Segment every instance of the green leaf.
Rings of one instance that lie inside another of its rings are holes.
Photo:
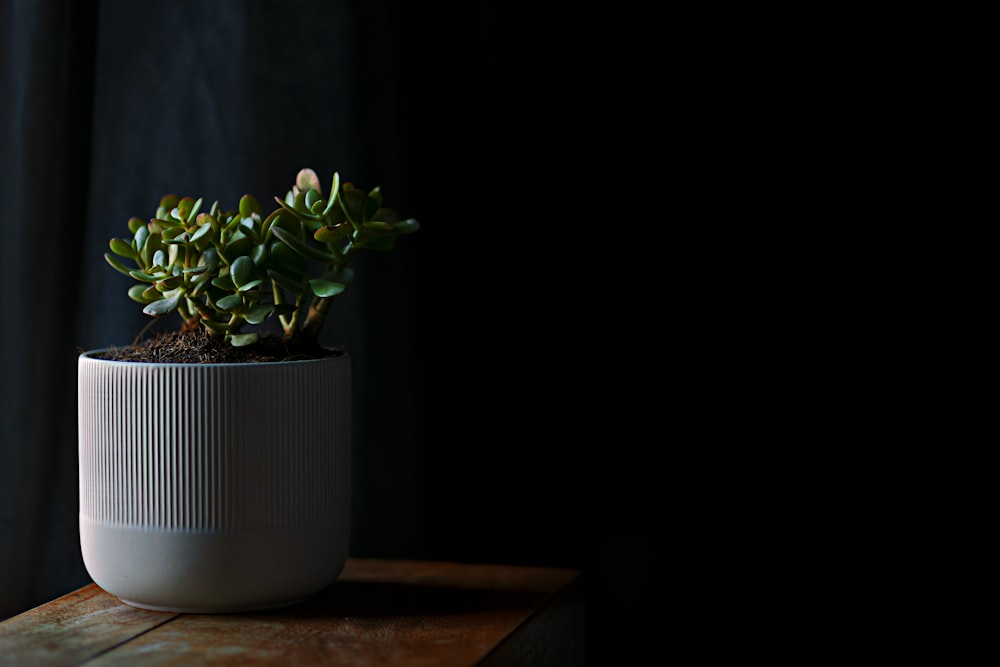
[[[283,211],[280,207],[270,213],[263,221],[261,227],[262,234],[265,241],[269,241],[269,232],[271,225],[275,223],[280,217]]]
[[[367,194],[365,205],[364,214],[366,220],[375,219],[377,211],[381,208],[382,201],[382,197],[378,187],[377,187]]]
[[[324,219],[333,211],[336,204],[337,204],[340,187],[340,178],[338,172],[334,172],[328,201],[326,206],[321,215]]]
[[[303,210],[299,210],[295,206],[297,199],[292,197],[292,204],[275,197],[275,201],[285,210],[293,215],[297,219],[309,219],[318,220],[320,217],[304,210],[304,202],[303,205]],[[299,198],[300,200],[302,196],[300,192]]]
[[[216,272],[219,262],[217,250],[213,247],[209,247],[203,252],[199,258],[198,263],[198,267],[203,267],[209,273],[213,274]]]
[[[143,247],[150,234],[148,226],[141,226],[135,231],[133,238],[133,248],[137,250],[137,251]]]
[[[348,267],[338,267],[329,271],[322,276],[322,280],[339,283],[348,286],[352,284],[354,276],[354,270]]]
[[[130,232],[134,235],[138,228],[146,225],[146,221],[140,218],[134,216],[129,219],[127,224]]]
[[[374,220],[369,221],[365,221],[362,226],[368,229],[376,230],[381,231],[393,231],[393,227],[388,223],[382,221]]]
[[[301,277],[295,276],[290,276],[279,271],[269,269],[267,272],[268,276],[273,280],[281,287],[287,290],[296,296],[304,291],[305,286],[305,282]]]
[[[180,225],[164,229],[159,236],[166,242],[169,242],[176,237],[187,234],[186,227]]]
[[[336,226],[327,226],[321,227],[315,231],[314,237],[318,242],[329,243],[336,242],[352,231],[352,227],[348,224],[340,224]]]
[[[191,196],[182,197],[172,212],[178,219],[186,223],[190,219],[196,214],[198,208],[200,208],[201,200],[195,201]]]
[[[228,292],[234,292],[237,288],[229,274],[218,276],[211,281],[211,284],[219,288]]]
[[[171,210],[177,206],[180,200],[178,196],[171,194],[167,194],[162,197],[160,201],[160,206],[167,211]]]
[[[244,317],[249,324],[260,324],[273,314],[274,310],[274,306],[270,304],[261,304],[249,310]]]
[[[141,248],[140,252],[141,262],[143,266],[149,266],[153,263],[153,259],[157,251],[166,247],[162,242],[161,237],[157,234],[149,234]]]
[[[148,315],[159,317],[167,314],[177,309],[180,301],[180,295],[175,296],[152,302],[147,305],[143,308],[143,312]]]
[[[245,256],[241,256],[236,258],[230,267],[230,275],[234,284],[238,287],[240,287],[254,279],[255,272],[253,260],[249,257]]]
[[[253,214],[261,215],[262,210],[256,198],[250,194],[246,194],[239,200],[239,208],[240,216],[244,218],[249,218],[253,216]]]
[[[161,292],[166,292],[182,285],[183,277],[179,275],[173,276],[163,279],[156,280],[156,288]]]
[[[236,231],[229,240],[225,248],[225,255],[233,261],[237,259],[241,256],[249,255],[253,248],[254,244],[251,239],[240,231]]]
[[[356,188],[350,183],[345,183],[341,188],[341,194],[338,200],[344,213],[349,221],[354,225],[359,224],[363,219],[367,198],[366,193]]]
[[[259,338],[258,334],[254,333],[247,333],[245,334],[234,334],[226,336],[226,340],[234,347],[241,347],[250,345],[256,342]]]
[[[111,247],[111,252],[112,252],[121,257],[126,257],[130,259],[138,259],[139,255],[139,251],[132,247],[132,244],[121,239],[111,239],[111,243],[107,244]]]
[[[253,239],[254,243],[259,243],[260,239],[255,222],[259,222],[259,217],[257,218],[244,218],[240,224],[241,231],[248,236]]]
[[[200,297],[210,283],[203,279],[204,276],[200,276],[193,281],[194,287],[188,289],[188,297]]]
[[[240,293],[244,293],[249,291],[253,289],[262,284],[263,280],[259,279],[256,279],[243,284],[239,286],[238,291]]]
[[[225,221],[223,225],[223,229],[228,232],[232,231],[238,227],[242,221],[242,217],[235,215]]]
[[[202,239],[206,237],[212,230],[212,225],[210,221],[206,221],[197,228],[196,232],[191,237],[191,241],[197,244]]]
[[[210,224],[213,229],[218,229],[219,225],[213,213],[199,213],[195,221],[197,225]],[[213,210],[217,207],[218,203],[216,202],[213,206]]]
[[[260,266],[265,259],[267,254],[266,250],[267,250],[266,246],[262,244],[258,244],[253,247],[250,257],[255,266]]]
[[[189,213],[193,205],[194,201],[191,197],[184,197],[179,200],[177,204],[170,212],[170,216],[181,222],[186,222]]]
[[[289,273],[305,275],[309,271],[305,259],[299,254],[294,251],[287,245],[280,241],[276,241],[270,245],[269,259],[268,264],[269,268],[277,268]]]
[[[147,289],[146,285],[138,284],[129,288],[128,295],[131,299],[139,303],[144,304],[148,303],[152,300],[143,295]]]
[[[267,217],[271,222],[269,228],[274,227],[279,227],[298,236],[302,234],[302,223],[296,215],[290,212],[285,207],[280,207]]]
[[[215,305],[220,309],[229,311],[241,305],[242,303],[242,296],[239,294],[232,294],[218,300]]]
[[[165,274],[160,274],[154,275],[138,270],[127,271],[129,276],[136,280],[144,282],[152,283],[164,277]]]
[[[320,228],[324,226],[324,223],[316,217],[314,216],[307,218],[303,218],[301,221],[305,229],[306,233],[310,234],[310,235]]]
[[[321,199],[321,196],[316,189],[309,189],[305,191],[304,202],[306,209],[316,214],[319,211],[313,211],[313,209]],[[325,202],[323,202],[324,206]]]
[[[368,218],[371,220],[376,220],[392,224],[399,222],[400,218],[399,214],[394,209],[388,208],[379,208]]]
[[[211,331],[215,332],[220,334],[228,332],[229,328],[227,324],[222,323],[207,319],[202,318],[200,321],[207,328]]]
[[[309,213],[309,210],[306,204],[306,194],[312,190],[305,191],[301,191],[296,194],[293,207],[298,213]]]
[[[124,266],[116,257],[109,253],[103,253],[106,260],[113,268],[122,273],[126,275],[131,277],[130,269]]]
[[[419,222],[416,219],[411,218],[395,223],[392,226],[395,231],[400,234],[410,234],[419,230],[420,226]]]
[[[334,256],[315,247],[301,240],[279,227],[274,227],[273,231],[276,236],[293,250],[306,258],[326,263],[334,261]]]
[[[339,283],[327,281],[319,279],[311,279],[309,284],[314,294],[318,297],[330,297],[341,293],[346,289],[346,285]]]

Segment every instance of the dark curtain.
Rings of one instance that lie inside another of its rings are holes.
[[[885,2],[775,8],[672,7],[665,17],[624,3],[588,10],[555,2],[260,1],[170,2],[0,1],[0,212],[0,355],[0,618],[88,583],[77,545],[76,356],[80,350],[132,342],[148,323],[101,255],[131,215],[149,216],[162,193],[192,194],[233,205],[244,192],[283,195],[297,169],[311,165],[326,182],[335,170],[368,188],[379,184],[389,201],[424,225],[391,254],[359,257],[356,284],[333,306],[325,342],[350,349],[355,365],[353,555],[571,566],[585,570],[591,663],[634,664],[651,650],[670,657],[693,648],[706,664],[896,664],[969,655],[990,632],[971,602],[994,591],[986,539],[994,522],[997,367],[995,198],[996,106],[992,99],[995,20],[972,9]]]
[[[79,335],[76,322],[89,310],[101,310],[99,295],[86,293],[84,275],[88,262],[83,248],[92,231],[87,220],[94,76],[94,54],[97,17],[92,4],[4,2],[2,6],[4,47],[0,52],[0,87],[5,103],[0,118],[0,192],[11,217],[21,222],[9,225],[9,238],[0,246],[2,280],[8,287],[0,341],[4,359],[0,395],[3,432],[0,438],[0,616],[5,617],[85,582],[78,550],[73,544],[75,476],[74,357]]]

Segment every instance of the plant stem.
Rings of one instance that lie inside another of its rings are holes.
[[[272,288],[272,297],[274,305],[280,305],[285,303],[284,295],[282,289],[274,279],[271,280]],[[284,315],[279,315],[279,321],[283,329],[287,334],[290,328],[290,320]]]
[[[303,293],[296,298],[295,307],[288,324],[285,328],[285,334],[286,338],[290,338],[297,330],[302,317],[302,311],[305,298],[305,294]]]
[[[243,318],[240,315],[232,314],[227,325],[227,333],[232,334],[238,334],[244,322]]]
[[[302,334],[307,337],[314,340],[317,339],[323,326],[326,314],[333,300],[329,297],[322,297],[314,300],[309,309],[308,315],[302,329]]]
[[[213,313],[198,299],[193,299],[191,300],[199,314],[200,319],[212,321]],[[210,332],[215,333],[210,328],[206,327]]]

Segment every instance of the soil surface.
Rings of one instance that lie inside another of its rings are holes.
[[[104,359],[135,362],[162,363],[257,363],[319,358],[342,354],[339,350],[323,348],[315,340],[289,339],[274,335],[262,335],[256,344],[242,347],[233,347],[220,336],[212,335],[202,328],[188,331],[160,332],[131,346],[109,349],[98,357]]]

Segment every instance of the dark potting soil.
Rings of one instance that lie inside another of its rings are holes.
[[[122,361],[156,363],[257,363],[322,358],[342,354],[339,350],[323,348],[313,339],[295,338],[289,339],[273,334],[262,335],[256,343],[242,347],[233,347],[220,336],[212,335],[202,328],[188,331],[159,332],[130,346],[108,349],[96,357],[105,359]]]

